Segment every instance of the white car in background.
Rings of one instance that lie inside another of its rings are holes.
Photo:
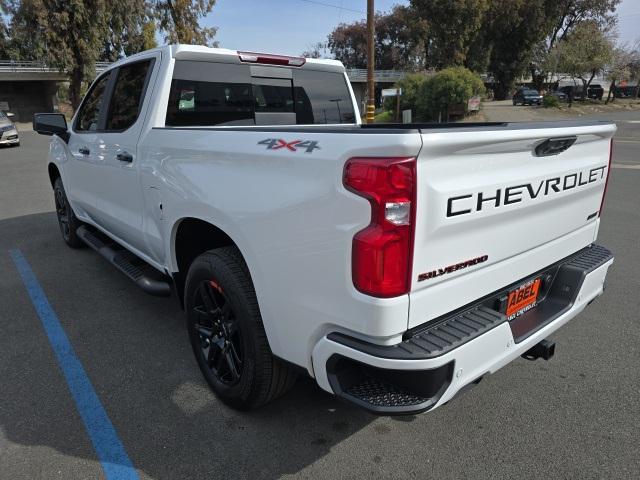
[[[18,133],[16,125],[12,121],[13,114],[0,111],[0,145],[19,146],[20,142]]]

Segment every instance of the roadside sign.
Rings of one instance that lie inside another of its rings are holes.
[[[402,122],[403,124],[407,124],[412,122],[412,109],[402,110]]]
[[[391,89],[383,89],[381,93],[382,97],[393,97],[398,95],[402,96],[402,89],[400,88],[393,88]]]
[[[468,100],[468,104],[467,107],[468,111],[478,111],[480,108],[480,100],[481,100],[480,96],[473,96]]]

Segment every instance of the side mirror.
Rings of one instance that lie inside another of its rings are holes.
[[[5,114],[9,119],[13,119],[15,116],[15,114],[10,112],[5,112]]]
[[[59,113],[35,113],[33,119],[33,130],[40,134],[47,135],[57,135],[67,143],[69,139],[69,134],[66,119],[64,115]]]

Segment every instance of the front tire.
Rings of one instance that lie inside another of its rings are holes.
[[[254,289],[247,267],[236,247],[224,247],[209,251],[197,257],[189,268],[185,288],[185,303],[189,339],[199,367],[210,387],[221,400],[230,407],[241,410],[247,410],[259,407],[284,394],[295,383],[296,375],[290,366],[272,355],[263,325]]]
[[[68,246],[75,249],[82,248],[85,243],[77,236],[77,230],[82,224],[75,215],[71,206],[68,201],[61,178],[59,176],[54,183],[54,193],[56,212],[60,229],[63,239]]]

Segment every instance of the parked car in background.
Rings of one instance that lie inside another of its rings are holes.
[[[541,105],[543,97],[537,90],[525,88],[521,88],[516,91],[513,97],[513,104],[514,106],[520,103],[523,105],[531,105],[535,104],[537,105]]]
[[[13,114],[0,111],[0,145],[19,146],[20,142],[18,132],[16,127],[12,120]]]
[[[564,102],[568,101],[568,95],[564,92],[560,90],[556,90],[556,91],[551,92],[550,96],[551,95],[557,98],[559,101]]]
[[[592,84],[588,87],[587,92],[587,97],[593,99],[602,100],[604,93],[604,88],[599,84]]]
[[[558,90],[570,96],[573,91],[573,99],[581,99],[588,98],[593,99],[602,100],[604,93],[604,88],[599,84],[591,84],[587,89],[586,95],[584,94],[584,90],[582,85],[567,85],[563,86]]]
[[[576,86],[568,85],[566,85],[561,87],[556,91],[559,92],[564,93],[567,97],[568,99],[571,95],[574,99],[580,97],[580,92]]]
[[[614,89],[613,93],[616,98],[637,98],[637,94],[638,86],[618,86]]]

